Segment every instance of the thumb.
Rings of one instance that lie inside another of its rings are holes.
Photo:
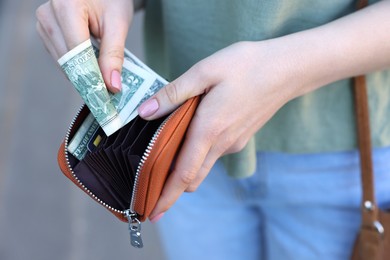
[[[126,38],[129,27],[129,22],[123,21],[127,19],[121,19],[111,14],[110,18],[109,23],[105,23],[103,29],[104,34],[101,37],[101,43],[99,57],[99,64],[104,80],[109,91],[116,93],[120,91],[122,87],[121,78],[121,73],[123,64],[125,43]]]
[[[206,88],[212,85],[204,79],[202,81],[200,75],[199,70],[193,67],[181,76],[172,82],[168,84],[160,90],[151,98],[139,106],[138,111],[139,115],[143,118],[147,120],[151,120],[159,118],[172,112],[183,103],[190,98],[204,93]]]

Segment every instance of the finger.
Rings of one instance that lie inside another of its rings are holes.
[[[46,49],[55,60],[57,60],[59,59],[59,55],[55,48],[54,47],[51,43],[51,42],[45,31],[42,27],[40,23],[38,21],[36,24],[36,29],[38,33],[43,41],[44,45]]]
[[[211,149],[207,155],[204,161],[195,178],[191,183],[185,190],[185,192],[195,192],[200,185],[208,175],[211,169],[221,155],[217,150],[213,149]]]
[[[66,45],[66,49],[70,50],[90,38],[90,34],[88,24],[89,15],[89,11],[88,7],[85,3],[81,1],[71,0],[53,0],[50,2],[50,6],[62,33]]]
[[[188,99],[195,96],[205,93],[209,88],[216,84],[216,79],[211,77],[208,71],[209,64],[206,62],[201,62],[194,66],[181,76],[163,88],[150,99],[143,103],[138,110],[140,116],[145,119],[150,120],[158,118],[171,112]]]
[[[232,130],[231,126],[229,131],[224,131],[220,132],[213,130],[212,131],[216,131],[213,138],[212,134],[210,140],[214,140],[212,145],[196,177],[187,188],[185,191],[188,192],[192,192],[196,191],[200,184],[202,183],[209,173],[211,169],[219,158],[227,153],[233,152],[237,152],[243,148],[247,142],[245,138],[232,138],[232,132],[237,132],[241,130]],[[222,123],[207,122],[209,129],[209,133],[213,129],[217,129],[218,125],[222,127]],[[235,140],[233,144],[231,140]]]
[[[176,201],[180,196],[188,187],[196,177],[203,164],[204,161],[210,149],[211,145],[207,142],[201,142],[198,140],[202,140],[202,133],[193,133],[189,132],[185,141],[181,149],[173,171],[168,178],[160,197],[155,207],[150,215],[151,220],[162,213],[166,212]],[[196,123],[193,128],[196,129]],[[191,131],[190,127],[189,131]]]
[[[110,91],[115,93],[120,91],[122,87],[121,78],[121,72],[123,64],[124,54],[125,42],[129,28],[129,24],[130,22],[128,16],[121,15],[122,10],[115,10],[115,9],[108,13],[107,14],[107,18],[110,22],[105,22],[103,28],[104,33],[101,38],[101,46],[99,56],[99,63],[102,74],[107,86]]]
[[[37,30],[43,40],[45,45],[49,51],[56,60],[61,56],[67,52],[65,41],[60,28],[53,13],[49,1],[39,7],[36,12],[36,15],[39,25],[37,23]]]

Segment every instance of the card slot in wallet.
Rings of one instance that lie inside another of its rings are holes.
[[[126,178],[127,175],[132,176],[133,176],[133,172],[129,172],[121,166],[121,163],[113,149],[113,147],[109,147],[104,150],[109,160],[116,170],[116,172],[122,176],[124,176],[124,180],[128,183],[126,184],[132,187],[133,185],[133,181],[131,177]],[[140,159],[138,156],[138,163]]]
[[[131,186],[127,185],[126,177],[127,177],[128,180],[130,178],[124,175],[119,172],[117,172],[115,168],[111,163],[107,156],[103,150],[101,150],[94,154],[95,158],[105,163],[102,163],[107,167],[108,171],[104,174],[112,181],[109,182],[112,182],[112,186],[120,193],[121,197],[125,198],[127,200],[129,199],[132,188]]]
[[[118,133],[116,137],[117,138],[112,138],[110,141],[105,143],[102,149],[103,149],[105,154],[117,173],[122,175],[126,174],[126,172],[122,170],[122,168],[119,162],[116,157],[115,153],[113,151],[114,147],[118,146],[125,136],[131,126],[131,121],[130,123],[121,129]]]
[[[126,196],[129,197],[129,192],[133,191],[132,190],[132,183],[133,183],[130,176],[132,176],[131,174],[125,173],[125,174],[120,171],[117,171],[116,165],[114,165],[111,163],[111,159],[108,158],[108,154],[104,151],[101,151],[99,156],[108,162],[109,162],[111,166],[113,169],[113,179],[114,177],[117,182],[119,186],[120,184],[121,189],[124,191]]]
[[[118,147],[119,147],[123,150],[131,146],[134,141],[139,138],[140,135],[144,135],[144,139],[148,139],[151,136],[146,134],[149,127],[149,122],[140,118],[141,117],[138,117],[134,119],[136,121],[127,133],[127,134]]]
[[[109,164],[113,172],[115,172],[113,176],[118,184],[121,188],[122,192],[128,197],[132,190],[133,181],[128,177],[128,173],[122,169],[121,164],[118,160],[117,157],[113,151],[113,147],[120,146],[123,140],[129,131],[137,120],[133,120],[130,122],[121,129],[115,133],[115,136],[108,137],[102,148],[98,153],[100,158],[105,161]]]
[[[112,147],[109,147],[104,149],[105,156],[106,156],[112,165],[115,169],[116,172],[120,177],[125,184],[132,189],[131,187],[133,186],[133,181],[131,177],[129,176],[133,176],[133,172],[130,172],[123,170],[118,159],[114,152]],[[138,163],[140,159],[138,156]]]
[[[96,172],[92,163],[88,163],[89,159],[87,157],[80,161],[74,168],[74,172],[77,173],[77,178],[84,184],[89,188],[93,188],[93,194],[106,204],[118,209],[125,209],[126,207],[116,195],[112,191],[112,190],[105,181],[101,179],[101,178]]]
[[[148,121],[147,124],[138,135],[135,139],[131,140],[131,144],[130,145],[122,146],[122,150],[125,155],[125,159],[128,153],[135,155],[142,155],[147,147],[150,141],[158,128],[165,119],[166,118],[162,118],[151,121]]]
[[[137,166],[131,165],[131,161],[128,160],[128,156],[129,150],[133,147],[135,143],[142,143],[142,149],[136,150],[138,151],[134,151],[129,155],[137,155],[141,158],[146,149],[148,144],[159,125],[159,122],[155,121],[146,121],[140,118],[139,119],[139,128],[137,127],[132,128],[124,141],[123,145],[122,145],[120,150],[121,156],[119,157],[123,160],[121,165],[125,166],[128,172],[135,168],[136,170]],[[132,172],[133,178],[136,173],[136,171]],[[143,124],[143,128],[141,130],[140,128]]]
[[[122,148],[126,144],[126,140],[131,143],[131,140],[136,138],[145,126],[147,122],[143,120],[138,117],[134,118],[129,124],[131,124],[130,127],[123,131],[125,129],[121,129],[117,139],[112,146],[112,153],[110,152],[108,153],[115,155],[110,157],[117,167],[118,171],[122,172],[123,175],[127,175],[134,176],[135,172],[130,172],[127,166],[126,162],[126,158],[123,157]]]
[[[100,146],[97,148],[102,148],[103,150],[103,148],[111,146],[115,141],[120,133],[120,131],[118,131],[112,134],[112,135],[107,137],[106,135],[103,141],[102,141]],[[102,129],[103,128],[99,127],[99,130],[102,131]],[[105,136],[104,130],[103,133]]]
[[[94,152],[89,154],[84,158],[88,159],[87,158],[91,160],[96,166],[96,168],[99,167],[99,173],[103,174],[107,174],[108,172],[112,171],[111,167],[105,161],[101,159],[98,153],[100,151],[96,151]]]
[[[130,122],[120,130],[116,132],[110,136],[105,138],[103,143],[96,149],[92,152],[102,151],[102,149],[107,156],[106,157],[110,163],[110,167],[114,169],[115,171],[119,173],[121,169],[119,165],[118,164],[117,160],[115,160],[115,155],[109,152],[110,148],[114,146],[116,145],[114,144],[120,144],[121,140],[123,140],[124,136],[126,136],[127,132],[128,129],[132,126],[132,122]],[[99,126],[99,130],[103,130],[100,128]]]
[[[139,163],[136,163],[135,160],[131,160],[132,156],[137,155],[142,155],[145,151],[146,150],[149,143],[158,128],[164,120],[164,117],[153,121],[149,121],[139,134],[133,141],[129,147],[122,147],[122,155],[125,159],[126,168],[129,169],[137,169]],[[144,138],[145,136],[150,137],[148,138]],[[137,164],[132,164],[135,163]]]
[[[118,134],[111,146],[113,148],[115,148],[119,146],[123,143],[123,139],[124,140],[131,129],[136,123],[138,121],[137,117],[131,121],[126,125],[118,131]]]
[[[86,163],[94,170],[93,173],[101,182],[103,182],[105,187],[110,190],[111,194],[115,196],[115,199],[119,201],[121,205],[127,205],[130,198],[126,189],[120,185],[113,172],[103,161],[100,157],[98,153],[97,153],[87,155],[84,159],[85,163]]]
[[[129,172],[125,163],[125,160],[122,155],[121,151],[121,147],[120,146],[111,150],[113,151],[114,155],[113,160],[115,160],[120,171],[123,175],[129,174],[127,175],[131,176],[128,178],[132,179],[134,174],[133,172]]]

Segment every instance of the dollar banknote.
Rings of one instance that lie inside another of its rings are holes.
[[[136,108],[141,104],[151,97],[167,84],[168,84],[168,81],[166,80],[150,68],[131,52],[127,49],[125,47],[124,54],[124,59],[125,61],[124,68],[126,68],[126,64],[133,64],[143,69],[153,75],[154,79],[153,83],[151,84],[146,92],[140,101],[137,105]],[[97,57],[99,56],[100,44],[96,39],[92,38],[91,39],[92,43],[95,53]],[[135,109],[131,115],[130,115],[125,123],[126,124],[135,118],[138,114],[137,109]]]
[[[133,110],[126,120],[125,120],[125,116],[120,116],[121,120],[124,120],[124,126],[138,115],[137,110],[138,106],[153,95],[164,86],[169,83],[167,81],[147,66],[128,50],[126,48],[124,56],[125,57],[122,69],[122,91],[112,96],[112,103],[120,114],[127,114],[121,112],[125,106],[127,111]],[[80,160],[88,153],[88,146],[93,140],[96,126],[98,125],[97,120],[89,116],[84,121],[68,145],[68,151]],[[92,39],[93,49],[96,57],[99,58],[99,44],[96,40]],[[142,87],[139,87],[139,81],[145,80],[146,78]],[[139,75],[143,75],[143,77],[138,77]]]
[[[114,106],[111,102],[111,99],[106,87],[90,40],[87,40],[76,47],[67,53],[58,60],[58,62],[70,81],[79,93],[82,98],[89,108],[91,112],[107,134],[110,135],[120,128],[123,124]]]
[[[68,145],[68,151],[75,156],[78,160],[82,160],[86,155],[88,152],[88,146],[94,135],[98,129],[99,128],[99,124],[94,117],[93,114],[90,113],[86,118]]]
[[[134,54],[132,54],[129,50],[125,49],[124,58],[126,60],[142,68],[150,73],[155,76],[155,80],[143,97],[140,102],[139,105],[146,101],[156,93],[163,87],[167,84],[168,84],[168,81],[163,78],[137,58]],[[131,120],[137,116],[138,114],[137,110],[135,110],[131,116],[130,114],[129,120]]]
[[[111,102],[116,109],[121,119],[122,125],[121,127],[125,125],[132,120],[130,118],[134,111],[137,111],[137,108],[141,102],[145,95],[149,90],[155,80],[155,77],[143,69],[131,63],[124,59],[121,75],[122,87],[121,91],[115,94],[111,95]]]
[[[99,52],[92,45],[89,39],[66,54],[58,61],[72,83],[78,91],[94,116],[108,136],[122,127],[134,118],[134,112],[150,89],[156,80],[156,76],[131,62],[124,60],[121,77],[122,83],[122,90],[118,93],[114,94],[108,92],[103,80],[97,60]]]

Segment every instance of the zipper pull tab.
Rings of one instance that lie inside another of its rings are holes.
[[[128,220],[129,226],[130,237],[131,245],[137,248],[142,248],[143,246],[143,244],[141,234],[141,222],[137,219],[136,214],[132,213],[128,210],[126,212],[125,210],[125,215]]]

